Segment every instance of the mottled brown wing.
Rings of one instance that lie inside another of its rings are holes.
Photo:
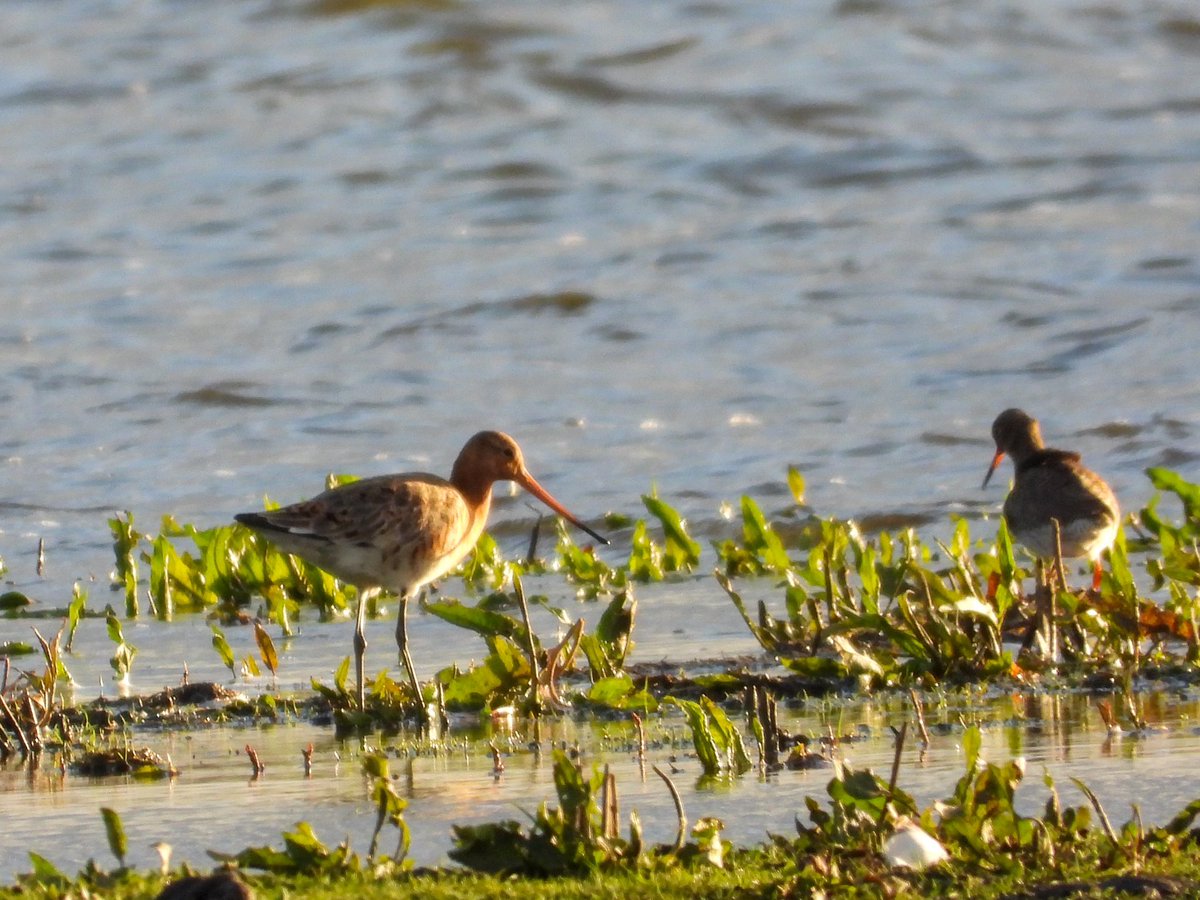
[[[414,508],[428,501],[429,496],[454,489],[446,482],[432,475],[375,476],[333,488],[310,499],[259,514],[271,527],[342,544],[354,544],[378,540],[385,533],[393,534],[420,519]]]
[[[284,550],[304,557],[343,580],[364,586],[380,585],[399,590],[413,588],[442,573],[436,563],[463,544],[471,530],[470,513],[460,493],[447,481],[431,474],[377,476],[334,488],[313,498],[272,511],[238,516],[238,520],[264,534]]]
[[[1061,523],[1083,519],[1099,522],[1115,522],[1119,517],[1119,506],[1115,496],[1107,484],[1095,473],[1078,463],[1076,458],[1072,460],[1064,459],[1057,463],[1032,467],[1022,472],[1018,489],[1014,489],[1005,503],[1005,514],[1011,520],[1029,522],[1049,522],[1051,517],[1058,517]]]
[[[473,543],[470,511],[461,494],[448,483],[439,479],[437,483],[408,481],[389,490],[390,502],[382,513],[384,521],[377,544],[382,554],[384,567],[410,587],[425,583],[441,575],[462,557]]]

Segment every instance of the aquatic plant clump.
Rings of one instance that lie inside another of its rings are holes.
[[[852,521],[818,517],[804,506],[804,479],[793,469],[787,474],[795,505],[772,520],[752,497],[742,497],[738,533],[714,543],[716,579],[762,648],[812,691],[856,681],[874,687],[1034,678],[1049,670],[1061,679],[1106,674],[1121,685],[1143,671],[1174,666],[1189,671],[1200,656],[1197,619],[1200,561],[1194,548],[1200,513],[1200,488],[1161,468],[1147,473],[1159,491],[1179,498],[1185,518],[1176,524],[1159,513],[1160,493],[1137,516],[1130,538],[1119,533],[1097,591],[1033,584],[1033,574],[1002,521],[988,539],[973,538],[965,518],[955,521],[951,540],[926,543],[912,530],[866,534]],[[416,696],[383,673],[370,680],[368,710],[351,710],[344,677],[316,687],[349,723],[415,716],[431,701],[453,711],[516,706],[523,711],[580,707],[651,710],[671,688],[651,693],[624,666],[635,636],[634,584],[693,577],[706,555],[680,514],[654,492],[642,498],[649,520],[609,516],[606,526],[628,531],[628,557],[617,563],[577,544],[560,522],[551,559],[537,557],[538,527],[524,559],[506,559],[486,533],[457,573],[469,599],[442,598],[425,604],[428,611],[479,636],[486,646],[484,661],[469,670],[445,669]],[[271,627],[289,635],[295,617],[312,608],[321,619],[347,616],[356,604],[354,591],[313,565],[279,550],[238,524],[201,530],[166,517],[157,536],[139,533],[130,514],[112,519],[115,585],[127,595],[126,614],[139,614],[135,598],[144,588],[153,614],[166,619],[185,610],[214,614],[212,645],[232,674],[278,673]],[[564,600],[532,593],[527,602],[552,612],[571,639],[545,643],[519,618],[521,577],[538,576],[542,585],[558,573],[578,600],[601,600],[608,605],[591,630]],[[220,625],[253,621],[259,655],[236,659]],[[129,674],[137,650],[124,639],[118,617],[110,610],[107,625],[116,650],[111,663],[118,678]],[[742,587],[764,579],[778,585],[778,604],[763,599],[750,609]],[[1131,561],[1141,559],[1147,577],[1137,578]],[[587,662],[581,681],[576,659]],[[1152,596],[1141,593],[1148,577]],[[9,615],[29,614],[25,605]]]
[[[817,693],[856,684],[873,688],[1015,680],[1027,683],[1050,671],[1058,679],[1106,678],[1127,692],[1138,674],[1171,670],[1194,679],[1200,648],[1196,625],[1200,567],[1195,538],[1200,529],[1200,489],[1165,469],[1147,473],[1160,492],[1137,516],[1129,535],[1118,534],[1098,591],[1037,584],[1002,521],[989,539],[972,538],[967,520],[956,520],[950,541],[925,543],[913,530],[864,534],[854,522],[816,516],[804,506],[804,480],[794,470],[787,475],[795,504],[774,522],[751,497],[742,497],[739,533],[715,543],[715,578],[765,653],[791,675],[769,675],[771,691]],[[630,670],[626,659],[636,640],[636,583],[694,577],[706,555],[677,511],[654,493],[642,498],[650,519],[608,521],[629,531],[629,557],[618,564],[576,544],[561,526],[550,560],[538,558],[534,539],[524,560],[505,559],[486,534],[459,572],[466,600],[446,597],[425,604],[429,612],[478,636],[486,651],[471,669],[445,668],[418,695],[382,670],[366,684],[367,708],[356,708],[342,668],[331,685],[313,684],[343,728],[416,719],[430,703],[440,712],[513,708],[520,714],[560,713],[568,709],[655,712],[665,696],[736,695],[764,679],[744,672],[705,677],[690,685]],[[295,617],[311,609],[322,619],[348,615],[355,605],[354,591],[305,561],[279,551],[238,524],[203,530],[165,518],[157,536],[137,532],[130,514],[110,520],[115,555],[114,585],[126,595],[126,620],[144,592],[152,614],[167,619],[188,609],[213,616],[211,645],[233,676],[278,675],[280,661],[272,631],[288,635]],[[40,636],[47,675],[5,683],[0,693],[13,712],[0,711],[0,749],[33,751],[56,705],[55,684],[68,676],[58,644]],[[129,677],[138,649],[128,641],[117,609],[104,612],[116,678]],[[556,574],[579,600],[605,604],[591,628],[567,598],[524,592],[521,579],[531,576],[552,589]],[[234,655],[224,629],[242,623],[253,625],[256,654]],[[64,615],[67,645],[86,616],[86,594],[77,587]],[[553,641],[536,633],[527,617],[530,606],[550,611],[562,629]],[[761,595],[764,578],[777,590],[778,602],[763,598],[752,610],[743,597],[746,584]],[[1164,493],[1179,499],[1184,519],[1175,523],[1159,511]],[[8,616],[35,617],[36,603],[10,607]],[[25,690],[30,702],[10,703],[14,690]],[[1134,561],[1140,561],[1146,575],[1135,577]]]

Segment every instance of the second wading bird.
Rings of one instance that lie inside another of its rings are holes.
[[[1011,408],[1004,411],[995,420],[991,429],[997,451],[982,483],[985,488],[1004,455],[1012,457],[1015,472],[1013,486],[1004,503],[1003,514],[1011,533],[1040,560],[1054,560],[1060,548],[1062,557],[1088,557],[1093,567],[1093,590],[1099,590],[1101,576],[1100,555],[1113,544],[1120,520],[1119,506],[1112,490],[1102,478],[1082,464],[1078,453],[1045,447],[1037,421],[1020,409]],[[1056,521],[1060,547],[1056,547]]]
[[[609,543],[560,504],[527,472],[520,449],[512,437],[497,431],[481,431],[469,439],[456,458],[449,480],[427,473],[409,473],[372,477],[333,488],[310,499],[272,511],[238,514],[234,519],[274,542],[282,550],[302,557],[358,589],[354,646],[360,710],[365,708],[364,666],[366,643],[364,632],[365,605],[369,597],[387,588],[401,598],[395,639],[419,707],[423,708],[420,687],[407,646],[406,618],[408,601],[424,586],[450,571],[473,549],[487,522],[495,481],[512,480],[600,543]]]

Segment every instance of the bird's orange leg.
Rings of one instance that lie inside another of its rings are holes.
[[[1092,590],[1098,593],[1100,590],[1102,578],[1102,570],[1100,561],[1098,558],[1093,561],[1093,577]]]

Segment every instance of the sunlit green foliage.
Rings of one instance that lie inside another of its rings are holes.
[[[31,605],[32,602],[28,596],[21,592],[17,591],[8,591],[0,594],[0,612],[12,613],[23,609]]]
[[[536,634],[530,634],[524,623],[498,610],[513,603],[511,597],[499,593],[486,596],[473,608],[456,601],[440,601],[426,604],[428,610],[448,622],[475,632],[483,637],[488,653],[481,663],[464,672],[453,666],[439,672],[435,679],[445,687],[445,702],[448,709],[482,709],[519,703],[524,697],[527,701],[534,691],[531,685],[533,669],[528,658],[529,648],[541,655],[541,644]]]
[[[114,652],[110,660],[110,664],[118,680],[122,681],[128,678],[132,668],[133,660],[137,652],[137,648],[125,640],[122,625],[112,608],[108,607],[106,611],[106,626],[109,639],[114,645]]]
[[[622,674],[602,678],[592,683],[585,696],[579,698],[590,705],[616,710],[628,710],[646,714],[658,709],[659,701],[651,691],[627,674]]]
[[[791,561],[780,537],[768,523],[756,501],[744,495],[741,501],[742,523],[742,539],[740,543],[731,539],[718,544],[716,549],[723,562],[726,574],[751,575],[779,574],[791,567]]]
[[[581,598],[590,599],[605,595],[624,586],[629,575],[619,567],[613,568],[597,555],[592,548],[580,547],[561,520],[558,525],[556,550],[558,570],[570,581],[578,586],[578,593]],[[630,571],[633,571],[633,557],[631,553]],[[638,527],[644,528],[644,523],[639,522]]]
[[[128,845],[127,838],[119,814],[111,808],[101,808],[101,812],[104,822],[106,835],[109,847],[111,851],[117,859],[120,866],[124,868]]]
[[[138,585],[137,564],[134,551],[144,536],[133,528],[133,513],[126,511],[123,519],[120,514],[108,521],[114,541],[115,568],[113,574],[114,586],[125,591],[127,616],[136,616],[139,610],[138,603]]]
[[[637,604],[632,588],[626,588],[612,599],[601,616],[593,632],[582,636],[580,646],[589,664],[593,682],[618,676],[623,672],[626,657],[632,646],[632,634],[636,616]]]
[[[486,641],[491,652],[481,662],[464,671],[453,665],[437,673],[435,679],[443,685],[446,708],[452,710],[479,710],[514,704],[528,691],[532,671],[525,655],[517,645],[507,638],[496,635]]]
[[[728,576],[719,571],[715,575],[760,643],[799,671],[810,674],[814,666],[802,660],[831,656],[840,661],[843,672],[863,675],[878,683],[898,683],[923,677],[978,677],[1003,671],[1011,664],[1002,645],[1001,625],[994,605],[985,599],[986,587],[966,550],[965,523],[960,523],[955,550],[944,548],[951,564],[935,570],[928,565],[933,556],[910,531],[895,537],[885,533],[870,541],[850,522],[819,520],[808,531],[806,546],[794,549],[795,559],[781,570],[776,560],[783,559],[783,541],[771,526],[762,521],[752,503],[744,507],[755,540],[734,549],[734,570],[773,570],[782,575],[786,618],[776,618],[762,601],[754,618]]]
[[[255,641],[259,649],[262,660],[273,676],[278,675],[278,655],[272,639],[269,634],[259,621],[254,621],[254,628]]]
[[[786,532],[767,520],[751,498],[742,498],[742,537],[716,545],[722,566],[715,575],[761,645],[799,674],[855,674],[878,686],[945,679],[968,680],[988,679],[1014,671],[1015,656],[1033,641],[1039,601],[1029,573],[1018,564],[1011,536],[1001,520],[991,544],[972,540],[966,520],[957,519],[950,543],[928,547],[911,531],[863,536],[853,522],[813,518]],[[1022,666],[1113,666],[1124,672],[1136,672],[1147,658],[1147,638],[1159,655],[1171,640],[1184,643],[1188,661],[1200,658],[1197,624],[1200,565],[1193,536],[1200,532],[1200,489],[1163,470],[1149,471],[1156,486],[1176,494],[1184,505],[1185,522],[1175,526],[1157,513],[1157,496],[1140,516],[1151,536],[1136,543],[1141,554],[1161,548],[1162,558],[1149,555],[1145,564],[1158,589],[1167,587],[1167,600],[1156,603],[1141,595],[1122,534],[1113,545],[1100,592],[1058,589],[1053,599],[1057,640],[1053,654],[1022,660]],[[751,612],[731,576],[770,575],[780,581],[783,616],[764,600]]]
[[[324,571],[296,557],[279,552],[266,540],[239,525],[219,526],[203,530],[191,525],[180,525],[170,517],[164,517],[160,533],[152,537],[133,531],[131,517],[110,519],[117,559],[114,577],[126,590],[128,615],[137,615],[138,559],[147,564],[149,571],[148,593],[155,616],[170,620],[177,612],[215,609],[225,618],[233,618],[237,610],[259,599],[263,604],[263,616],[290,634],[290,620],[303,602],[315,606],[323,619],[352,609],[353,593]],[[192,546],[181,550],[184,540]]]
[[[684,712],[691,730],[694,746],[705,775],[714,776],[726,771],[741,775],[753,766],[745,747],[740,732],[723,711],[705,695],[699,702],[672,697],[664,698],[663,702],[677,706]]]
[[[376,810],[376,820],[368,853],[368,861],[376,862],[379,837],[385,824],[389,824],[396,828],[398,834],[396,850],[388,861],[391,868],[410,869],[412,864],[406,859],[411,843],[411,835],[403,814],[408,802],[399,796],[390,776],[387,755],[380,750],[363,755],[363,774],[372,779],[371,798]]]
[[[58,691],[59,685],[70,683],[70,675],[62,659],[61,638],[65,625],[49,640],[36,628],[32,629],[41,651],[45,667],[43,671],[23,670],[13,684],[8,683],[8,660],[5,658],[5,683],[0,691],[0,761],[18,751],[24,758],[36,757],[45,746],[45,733],[58,730],[53,724],[60,716],[61,697]],[[18,645],[15,650],[24,650]]]
[[[210,625],[212,632],[211,644],[225,666],[226,665],[230,670],[232,676],[236,677],[236,663],[234,654],[222,630],[214,623]]]
[[[686,522],[676,510],[655,494],[641,496],[646,508],[658,521],[664,535],[664,542],[661,546],[647,536],[644,525],[640,530],[642,540],[638,540],[639,529],[635,525],[635,536],[629,566],[632,577],[644,581],[660,580],[665,574],[691,571],[700,563],[701,547],[687,531]]]
[[[751,496],[741,498],[737,534],[716,542],[717,579],[762,647],[795,674],[828,681],[853,678],[878,686],[992,679],[1054,667],[1061,673],[1109,668],[1128,678],[1149,662],[1169,659],[1172,646],[1183,648],[1183,661],[1200,661],[1200,488],[1164,469],[1148,470],[1155,488],[1178,499],[1184,518],[1177,524],[1161,512],[1159,494],[1140,512],[1141,533],[1119,538],[1109,555],[1100,592],[1059,588],[1049,609],[1056,640],[1048,646],[1038,621],[1041,603],[1027,556],[1015,546],[1002,520],[973,538],[970,522],[956,518],[949,540],[926,543],[912,530],[864,535],[854,522],[816,516],[804,506],[805,478],[793,468],[786,477],[794,505],[770,515]],[[522,560],[507,559],[491,536],[484,535],[459,574],[468,593],[484,592],[480,599],[442,597],[426,606],[434,615],[482,637],[481,661],[466,670],[451,665],[436,678],[449,708],[481,710],[512,704],[535,711],[548,698],[559,704],[557,677],[567,681],[562,698],[613,709],[651,709],[658,701],[625,671],[638,610],[629,585],[689,576],[705,557],[679,512],[653,491],[641,498],[649,517],[611,523],[627,529],[629,557],[619,563],[573,541],[573,531],[558,521],[552,560],[537,559],[535,539]],[[126,612],[136,611],[140,560],[149,574],[145,588],[155,614],[167,618],[178,611],[216,611],[225,622],[249,605],[285,634],[303,606],[313,606],[324,619],[349,612],[355,595],[316,567],[278,551],[246,529],[233,525],[201,530],[165,518],[159,535],[140,535],[128,514],[111,519],[116,559],[113,579],[126,594]],[[586,671],[572,668],[572,648],[550,648],[513,613],[513,587],[532,574],[566,579],[579,600],[601,600],[605,608],[585,626],[541,596],[528,600],[553,611],[560,624],[574,628]],[[390,716],[407,689],[380,672],[373,709]],[[257,655],[246,655],[241,667],[252,673],[278,662],[265,631],[256,630]],[[235,675],[238,665],[216,632],[213,644]],[[1147,598],[1135,567],[1143,565],[1159,598]],[[349,714],[336,681],[326,695],[335,708]],[[752,607],[743,599],[749,589],[760,598]]]
[[[294,831],[283,833],[284,850],[277,850],[271,847],[250,847],[232,855],[213,853],[216,858],[236,864],[241,869],[260,870],[276,874],[347,875],[361,871],[364,861],[351,850],[348,839],[332,849],[323,843],[308,822],[298,822]]]
[[[473,551],[461,568],[461,573],[464,583],[477,590],[502,591],[511,586],[514,575],[542,573],[546,568],[537,560],[526,559],[520,562],[506,559],[495,539],[485,532],[478,541]]]
[[[1196,825],[1200,800],[1188,804],[1165,826],[1146,827],[1135,808],[1129,822],[1115,828],[1094,791],[1077,781],[1088,804],[1065,808],[1048,774],[1043,780],[1049,795],[1039,816],[1017,801],[1025,767],[1019,759],[996,764],[980,759],[980,733],[972,727],[962,735],[964,772],[948,797],[921,809],[907,791],[869,771],[837,762],[822,796],[805,797],[807,823],[797,819],[795,836],[772,835],[762,847],[732,848],[720,838],[721,822],[703,817],[688,832],[680,807],[679,840],[674,846],[646,844],[636,811],[629,815],[627,838],[618,823],[615,779],[595,769],[590,776],[564,752],[554,753],[553,770],[557,807],[542,804],[526,826],[514,821],[456,826],[452,859],[479,875],[441,869],[411,870],[406,859],[408,836],[403,802],[395,792],[383,752],[365,753],[363,767],[376,826],[367,857],[360,857],[346,842],[329,848],[304,821],[282,836],[282,847],[251,847],[235,853],[209,851],[262,895],[327,900],[343,896],[449,898],[506,896],[522,898],[618,896],[902,896],[995,898],[1031,895],[1116,895],[1122,886],[1143,896],[1160,888],[1179,896],[1194,896],[1200,862]],[[165,878],[124,868],[127,842],[121,819],[111,810],[102,810],[106,834],[120,868],[110,873],[91,860],[77,876],[67,876],[42,854],[29,853],[30,870],[17,886],[0,889],[0,897],[101,896],[123,900],[157,895]],[[897,868],[887,862],[888,844],[899,828],[915,826],[941,845],[949,857],[923,872]],[[378,836],[389,823],[398,830],[397,850],[392,858],[378,854]]]
[[[67,610],[67,621],[66,626],[67,638],[64,650],[68,652],[72,650],[74,638],[79,624],[85,613],[88,595],[78,582],[74,583],[72,591],[72,599]]]
[[[636,814],[631,815],[628,840],[619,837],[617,824],[608,812],[615,807],[615,780],[596,770],[587,778],[579,765],[561,751],[554,751],[554,779],[559,805],[553,808],[544,803],[540,805],[530,829],[524,830],[517,821],[507,821],[476,826],[453,826],[455,847],[448,854],[455,861],[474,870],[488,873],[554,876],[592,872],[617,865],[638,865],[643,848],[640,822]]]

